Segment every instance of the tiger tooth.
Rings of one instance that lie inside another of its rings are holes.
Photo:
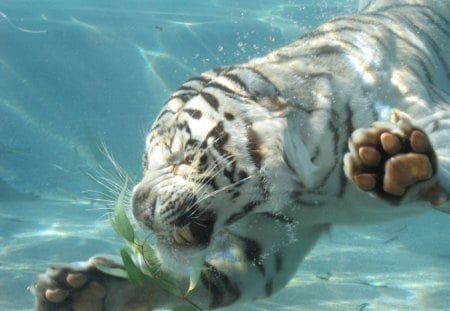
[[[172,234],[172,235],[174,239],[177,244],[184,244],[184,240],[178,232],[178,230],[175,230]]]
[[[177,244],[190,244],[195,242],[195,239],[191,231],[188,226],[183,226],[185,227],[179,228],[173,231],[172,235],[174,239]]]
[[[189,226],[184,226],[178,230],[178,234],[187,242],[190,243],[194,243],[195,241],[194,236],[193,238],[192,232],[189,228]]]

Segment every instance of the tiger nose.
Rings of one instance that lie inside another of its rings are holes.
[[[151,190],[146,187],[143,187],[138,184],[138,185],[134,187],[131,201],[132,211],[133,215],[137,222],[151,228],[155,212],[156,204],[156,196],[151,194]]]

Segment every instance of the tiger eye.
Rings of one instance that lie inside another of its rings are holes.
[[[192,164],[193,160],[194,160],[193,155],[188,155],[184,158],[184,162],[183,163],[188,165]]]
[[[242,180],[248,178],[248,174],[244,171],[240,171],[238,174],[239,180]]]
[[[201,156],[200,159],[200,165],[205,165],[208,159],[207,155],[205,154]]]

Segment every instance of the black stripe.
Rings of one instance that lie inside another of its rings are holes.
[[[315,151],[313,152],[315,153],[312,153],[310,160],[313,164],[315,162],[318,157],[319,157],[321,153],[320,150],[321,152],[320,148],[317,147]]]
[[[428,67],[422,59],[421,58],[418,62],[418,63],[425,75],[425,77],[427,81],[427,83],[434,85],[434,80],[430,71]],[[409,68],[413,68],[412,66]],[[421,75],[417,76],[420,77],[420,76]]]
[[[172,114],[173,116],[174,112],[168,109],[163,109],[165,110],[161,111],[156,120],[157,121],[158,121],[164,116],[167,114]],[[155,129],[154,127],[153,129]]]
[[[237,221],[241,219],[251,212],[258,206],[262,204],[262,201],[253,201],[249,203],[248,203],[245,205],[240,209],[242,211],[233,214],[229,217],[228,218],[225,223],[227,226],[232,224]]]
[[[447,29],[449,29],[450,27],[450,19],[448,19],[444,16],[438,12],[436,11],[432,8],[427,6],[423,9],[430,11],[430,12],[444,23]]]
[[[434,84],[432,76],[427,66],[423,60],[424,58],[431,66],[434,62],[428,55],[427,53],[418,46],[406,38],[401,36],[385,25],[379,24],[383,27],[384,31],[388,32],[399,40],[403,42],[411,48],[417,52],[413,55],[417,58],[417,62],[421,68],[424,73],[427,80],[429,84]],[[381,13],[371,13],[367,15],[369,15],[380,19],[384,19],[387,24],[392,23],[397,23],[397,21],[391,17],[385,14]]]
[[[427,33],[415,23],[407,16],[398,16],[401,22],[405,24],[411,28],[415,34],[421,36],[428,42],[427,47],[435,54],[439,61],[444,67],[447,73],[448,71],[449,73],[449,66],[442,54],[442,52],[435,40]]]
[[[346,19],[364,24],[370,24],[384,29],[380,30],[382,32],[388,32],[399,40],[404,42],[408,45],[413,49],[419,52],[420,56],[417,57],[421,58],[425,58],[430,63],[432,63],[431,59],[424,52],[421,48],[406,38],[404,38],[387,26],[391,23],[398,23],[395,19],[383,13],[377,12],[370,12],[364,16],[373,17],[383,21],[387,24],[380,23],[380,21],[376,21],[365,19],[360,19],[356,17],[350,17],[352,18],[344,17]],[[372,38],[376,38],[376,39],[381,45],[385,47],[384,42],[380,41],[380,39],[372,36]],[[369,35],[371,33],[364,32]],[[338,20],[339,18],[334,19]]]
[[[203,284],[208,291],[210,295],[209,306],[210,309],[214,309],[220,307],[224,307],[232,304],[238,300],[241,295],[241,292],[238,286],[231,281],[227,275],[208,262],[205,262],[203,271],[201,273],[201,280]]]
[[[190,138],[186,141],[185,145],[185,149],[186,148],[190,146],[192,148],[198,148],[196,147],[200,146],[201,142],[199,140],[191,138]],[[205,164],[201,162],[203,161],[200,161],[200,164]],[[206,158],[206,155],[204,155],[201,157],[205,156]]]
[[[239,187],[243,184],[241,183],[235,183],[236,165],[237,167],[236,161],[234,157],[231,153],[227,152],[222,148],[220,148],[219,151],[226,158],[228,163],[227,167],[223,170],[223,174],[228,180],[230,185],[234,185],[234,187]]]
[[[240,69],[245,69],[250,71],[252,72],[260,78],[267,84],[269,85],[274,89],[275,93],[276,94],[273,94],[278,96],[282,93],[279,90],[271,80],[266,76],[258,70],[254,68],[250,67],[243,67]]]
[[[298,40],[298,44],[302,44],[305,40],[307,42],[318,38],[325,37],[329,35],[333,35],[344,32],[358,33],[367,36],[373,40],[377,42],[377,44],[383,47],[383,48],[387,48],[385,42],[371,32],[366,31],[364,27],[368,24],[378,27],[386,27],[377,21],[368,20],[367,18],[342,16],[332,19],[329,23],[342,21],[360,24],[360,28],[348,26],[342,26],[338,28],[329,30],[320,30],[320,28],[312,32],[302,35]],[[343,44],[348,45],[357,50],[360,48],[353,42],[346,40],[342,38],[336,38],[334,37],[327,41],[332,42],[339,42]],[[340,54],[345,53],[345,51],[334,50],[334,54]],[[332,54],[330,50],[327,55]],[[310,57],[314,56],[313,52]],[[327,53],[323,53],[324,56]]]
[[[427,59],[428,61],[432,63],[422,48],[418,46],[407,38],[403,37],[387,26],[383,24],[383,27],[393,35],[400,40],[404,42],[412,48],[420,53],[422,57]],[[401,20],[399,21],[398,21],[394,18],[390,16],[383,13],[372,13],[369,15],[376,17],[380,19],[385,20],[388,24],[391,23],[395,24],[399,22],[404,22],[401,17],[399,17],[395,16]]]
[[[184,109],[183,111],[187,113],[193,118],[198,120],[199,119],[202,117],[202,112],[200,110],[194,109]]]
[[[215,73],[217,76],[223,73],[224,72],[226,72],[230,70],[230,67],[216,67],[218,68],[213,68],[211,71]]]
[[[266,297],[268,297],[272,295],[273,291],[273,280],[272,278],[268,280],[265,285],[265,291]]]
[[[218,89],[226,93],[233,95],[240,95],[235,92],[235,91],[227,87],[226,86],[214,81],[213,81],[209,83],[204,87],[207,88],[213,88]]]
[[[252,92],[249,91],[248,87],[240,78],[237,74],[232,73],[228,73],[223,76],[225,77],[233,82],[237,84],[244,90],[246,94],[244,95],[249,96]]]
[[[239,197],[241,194],[239,191],[235,191],[235,193],[234,191],[231,199],[233,200]]]
[[[379,11],[384,11],[401,9],[402,11],[398,13],[403,14],[405,14],[404,8],[410,8],[426,10],[430,11],[431,13],[437,17],[442,21],[448,25],[450,24],[450,20],[448,19],[432,8],[426,5],[412,4],[396,4],[384,7]],[[416,10],[419,12],[422,10]],[[441,0],[444,1],[448,1],[446,0]]]
[[[213,128],[212,128],[205,138],[205,143],[209,138],[213,138],[213,147],[223,156],[228,159],[230,163],[233,163],[234,159],[234,158],[229,152],[224,149],[225,144],[228,142],[230,136],[225,130],[223,121],[221,121],[217,123],[217,125]]]
[[[265,178],[262,176],[260,176],[259,180],[259,184],[258,186],[261,194],[264,200],[264,201],[268,201],[270,198],[270,194],[271,196],[270,190],[268,186],[266,178]]]
[[[325,185],[333,174],[333,173],[338,166],[338,163],[340,163],[339,158],[339,154],[338,145],[340,141],[339,132],[339,124],[334,125],[334,122],[338,123],[339,119],[339,115],[333,108],[330,112],[330,119],[328,120],[328,124],[330,132],[333,136],[334,150],[334,154],[333,154],[335,158],[333,165],[318,184],[318,188],[324,187]]]
[[[425,17],[428,21],[428,22],[432,24],[443,33],[448,37],[450,38],[450,23],[447,21],[441,16],[440,16],[443,20],[444,19],[445,28],[439,23],[435,20],[434,20],[432,16],[426,12],[422,11],[418,12]],[[439,16],[435,13],[430,9],[434,15]]]
[[[373,3],[372,1],[369,1],[364,7],[359,10],[359,12],[364,12],[362,11],[368,10]]]
[[[429,133],[433,133],[441,129],[441,124],[439,119],[437,119],[433,121],[432,129],[431,129]]]
[[[201,83],[201,84],[205,84],[209,82],[212,79],[208,78],[207,78],[203,76],[195,76],[197,77],[193,77],[187,80],[185,83],[191,82],[195,82],[197,81]]]
[[[301,54],[300,57],[310,57],[314,58],[327,56],[332,55],[338,55],[345,54],[347,53],[343,47],[339,45],[335,45],[327,44],[326,45],[322,45],[318,47],[314,48],[313,47],[312,53],[305,54]],[[359,48],[353,44],[352,45],[355,49]],[[339,43],[343,40],[338,40]]]
[[[325,30],[318,29],[309,33],[302,35],[298,40],[310,40],[326,36],[332,34],[332,35],[345,32],[356,33],[364,33],[378,42],[381,43],[381,39],[364,30],[364,25],[372,23],[379,27],[379,24],[362,18],[352,17],[339,17],[329,21],[329,23],[333,23],[343,21],[347,22],[351,22],[361,24],[361,28],[358,28],[350,26],[342,26],[335,29]]]
[[[177,89],[174,93],[176,93],[180,91],[184,92],[189,93],[193,92],[196,93],[199,91],[197,89],[187,85],[183,85]]]
[[[225,118],[229,121],[233,121],[235,118],[233,114],[226,112],[224,114]]]
[[[189,134],[191,134],[190,128],[188,122],[186,121],[182,121],[184,122],[178,122],[175,124],[177,129],[182,130],[187,130],[185,131]],[[173,141],[175,137],[174,135],[171,139],[170,145],[172,148]]]
[[[275,255],[275,271],[278,273],[280,273],[283,267],[283,256],[281,252],[277,252]]]
[[[247,133],[247,149],[251,157],[252,161],[258,170],[261,168],[262,164],[262,159],[263,157],[260,150],[261,142],[259,137],[257,133],[253,130],[251,126],[248,126]]]
[[[198,94],[197,92],[187,92],[185,93],[175,94],[170,96],[168,100],[169,101],[173,100],[174,99],[179,99],[184,103],[188,102],[190,99]]]
[[[372,13],[371,13],[360,16],[345,17],[345,20],[350,21],[353,23],[356,23],[360,25],[361,29],[364,29],[364,33],[372,39],[377,42],[377,44],[381,46],[385,49],[389,48],[386,44],[386,42],[379,37],[375,35],[372,31],[367,31],[367,25],[370,25],[376,27],[386,28],[386,25],[385,25],[381,23],[377,20],[371,20]],[[339,21],[339,17],[334,19],[335,21]]]
[[[264,258],[262,258],[262,248],[259,243],[255,240],[234,234],[235,237],[241,240],[244,244],[244,253],[247,260],[257,268],[260,273],[265,277],[265,273]]]
[[[217,184],[215,180],[215,176],[214,175],[212,176],[207,176],[203,177],[199,180],[197,182],[202,184],[204,185],[208,185],[212,187],[214,191],[219,190],[219,186]]]
[[[443,91],[438,90],[436,89],[432,89],[432,96],[429,97],[437,97],[439,100],[440,101],[444,103],[448,103],[448,97],[445,97]],[[430,94],[430,91],[427,87],[428,94]]]
[[[213,108],[217,111],[218,110],[219,102],[217,98],[213,95],[209,93],[202,92],[200,93],[204,100]]]
[[[408,70],[412,72],[411,73],[415,75],[415,77],[419,80],[421,84],[425,86],[430,81],[426,78],[428,77],[423,77],[423,75],[419,73],[417,69],[413,67],[408,67]],[[424,63],[423,62],[419,65],[421,65],[423,71],[426,71],[427,69]],[[429,97],[430,94],[428,88],[425,88]],[[430,74],[429,71],[428,74]]]
[[[350,104],[348,101],[345,106],[345,113],[346,117],[345,122],[345,134],[343,134],[343,137],[345,141],[343,144],[343,149],[342,154],[344,155],[348,150],[348,146],[347,142],[348,140],[351,136],[354,130],[353,121],[353,113],[351,109]],[[345,174],[344,170],[340,169],[340,181],[339,185],[340,185],[337,195],[338,198],[342,198],[344,196],[346,189],[348,185],[348,180],[346,175]]]

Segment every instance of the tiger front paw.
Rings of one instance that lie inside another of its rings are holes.
[[[31,286],[31,290],[35,297],[35,310],[43,311],[58,310],[62,311],[67,310],[72,310],[99,311],[103,309],[103,299],[106,295],[106,289],[103,284],[101,273],[92,265],[88,262],[79,262],[70,264],[57,264],[49,266],[45,274],[39,275],[35,283]]]
[[[344,169],[347,176],[359,188],[364,191],[371,191],[386,200],[397,201],[404,197],[410,188],[422,182],[431,180],[436,173],[436,156],[425,132],[413,126],[411,122],[401,115],[397,115],[394,123],[388,122],[375,122],[368,128],[359,129],[354,132],[349,140],[349,151],[344,158]]]
[[[68,264],[55,264],[50,266],[45,273],[38,276],[36,281],[30,288],[35,297],[35,303],[34,310],[41,311],[87,311],[120,310],[128,311],[133,310],[151,310],[158,307],[164,298],[164,295],[157,289],[148,284],[137,285],[131,283],[126,279],[107,274],[99,270],[98,266],[106,267],[119,270],[124,269],[122,263],[118,258],[110,256],[96,256],[85,262],[79,262]]]

